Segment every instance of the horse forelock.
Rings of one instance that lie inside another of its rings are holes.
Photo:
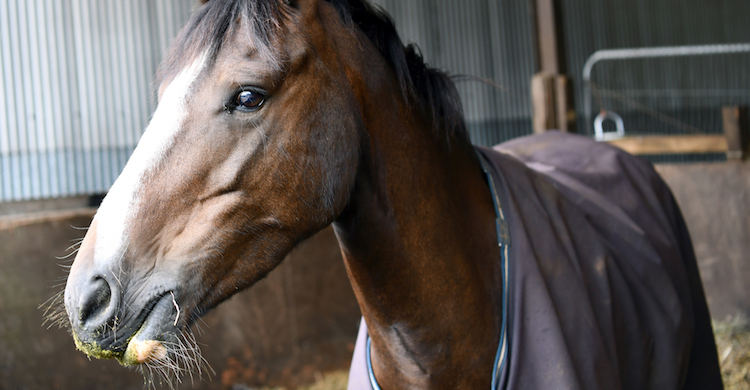
[[[279,67],[283,64],[279,51],[273,44],[281,29],[288,21],[294,13],[294,3],[283,0],[235,0],[233,1],[210,1],[199,7],[172,43],[159,68],[156,79],[156,86],[172,78],[201,54],[207,54],[207,67],[212,67],[218,53],[229,37],[240,34],[252,45],[252,50],[268,64]]]
[[[427,65],[415,44],[405,46],[397,33],[394,23],[384,10],[363,0],[326,0],[337,10],[343,23],[350,28],[358,28],[363,32],[395,71],[403,96],[417,105],[431,120],[438,136],[444,136],[449,143],[452,138],[468,142],[460,98],[454,82],[448,74]],[[228,38],[240,32],[252,45],[254,50],[266,63],[281,68],[284,64],[281,51],[273,45],[286,24],[290,22],[297,11],[296,1],[286,0],[236,0],[232,1],[210,1],[198,9],[173,43],[158,72],[156,85],[171,78],[202,53],[208,53],[208,67],[212,66],[217,54]]]

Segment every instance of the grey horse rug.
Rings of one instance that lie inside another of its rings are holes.
[[[688,231],[672,194],[650,164],[606,144],[596,143],[585,137],[556,132],[521,138],[490,148],[476,147],[497,202],[498,214],[499,260],[504,262],[504,325],[494,369],[486,374],[492,377],[492,389],[722,389],[722,384],[708,311]],[[379,388],[369,368],[367,325],[362,321],[350,372],[349,390]]]

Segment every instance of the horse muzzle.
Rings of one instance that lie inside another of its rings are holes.
[[[117,359],[122,365],[134,365],[166,358],[168,353],[168,346],[178,342],[180,330],[178,326],[180,312],[174,288],[170,288],[162,282],[150,283],[147,279],[137,283],[138,287],[129,287],[131,293],[125,294],[123,283],[127,283],[123,275],[117,275],[109,270],[118,268],[104,261],[94,261],[92,246],[85,239],[73,265],[66,285],[64,301],[76,347],[91,357],[102,359]],[[140,291],[134,295],[132,291]]]
[[[87,312],[82,310],[82,317],[76,318],[71,316],[71,327],[74,340],[77,348],[91,357],[102,359],[116,359],[125,366],[141,364],[150,361],[163,359],[167,357],[168,345],[178,342],[178,335],[180,331],[176,324],[170,322],[170,318],[175,318],[171,293],[154,298],[142,309],[140,314],[129,321],[118,322],[118,315],[105,320],[101,317],[97,317],[92,320],[87,320]]]
[[[110,282],[102,275],[87,275],[77,278],[72,273],[66,285],[65,302],[72,333],[77,347],[90,356],[98,358],[113,358],[125,351],[123,346],[118,344],[116,337],[117,332],[109,332],[116,327],[121,296],[118,286]]]

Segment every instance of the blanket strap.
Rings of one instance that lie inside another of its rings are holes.
[[[477,154],[480,161],[488,183],[491,192],[496,214],[496,227],[501,264],[502,282],[502,316],[500,340],[496,354],[492,375],[491,390],[499,390],[503,387],[501,383],[501,377],[509,358],[510,346],[508,333],[508,329],[509,273],[509,262],[510,230],[504,215],[500,200],[497,193],[495,181],[492,173],[489,169],[489,165],[481,151],[477,150]]]

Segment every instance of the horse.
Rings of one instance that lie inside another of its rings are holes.
[[[671,193],[648,163],[581,136],[554,133],[524,138],[492,148],[474,147],[469,141],[455,84],[447,74],[426,65],[416,46],[404,46],[387,14],[362,0],[212,0],[200,5],[174,42],[157,72],[158,106],[137,147],[100,206],[74,259],[63,294],[64,316],[77,348],[93,358],[115,358],[123,365],[164,374],[166,379],[196,372],[205,368],[189,329],[197,319],[237,292],[248,288],[273,270],[296,245],[332,224],[363,316],[348,387],[381,389],[622,389],[706,389],[722,387],[709,316],[687,230]]]

